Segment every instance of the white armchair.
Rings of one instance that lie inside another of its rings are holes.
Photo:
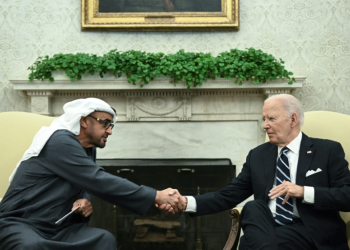
[[[0,157],[1,161],[0,168],[1,173],[0,176],[0,202],[9,185],[9,177],[19,161],[22,157],[26,149],[28,149],[36,133],[41,127],[50,125],[55,118],[36,114],[23,112],[2,112],[0,115],[0,138],[3,140],[0,144]]]
[[[350,134],[349,130],[350,126],[350,115],[327,111],[312,111],[308,112],[305,112],[305,120],[304,125],[301,130],[310,137],[328,139],[340,142],[345,152],[345,157],[348,162],[350,162]],[[346,224],[347,232],[348,243],[350,247],[350,212],[340,212],[341,217],[342,217]]]

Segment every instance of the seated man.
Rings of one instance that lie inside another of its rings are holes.
[[[188,197],[187,212],[194,212],[194,215],[204,215],[230,209],[253,194],[255,199],[247,203],[242,210],[241,219],[244,234],[240,241],[240,250],[251,249],[279,250],[284,249],[320,249],[335,250],[348,249],[345,224],[339,215],[339,211],[350,211],[350,174],[342,146],[337,142],[322,139],[310,138],[300,131],[304,116],[300,102],[293,96],[285,94],[271,96],[265,101],[262,111],[264,126],[270,141],[255,148],[250,151],[240,174],[221,190],[193,197]],[[185,203],[186,198],[182,197]]]
[[[10,178],[11,183],[0,205],[0,249],[57,250],[97,249],[116,250],[116,241],[113,235],[104,230],[86,226],[87,218],[92,212],[92,207],[89,201],[91,194],[141,215],[145,213],[153,203],[175,212],[184,208],[178,193],[174,190],[169,189],[161,191],[145,186],[139,186],[125,179],[107,173],[95,163],[96,152],[95,147],[103,148],[106,144],[108,136],[112,134],[112,129],[117,119],[115,110],[103,101],[95,98],[74,100],[64,105],[64,114],[52,122],[51,126],[41,128],[35,136],[30,148],[26,152]],[[80,206],[76,214],[69,215],[59,226],[54,223],[70,211]],[[174,198],[168,195],[169,191],[174,193]]]

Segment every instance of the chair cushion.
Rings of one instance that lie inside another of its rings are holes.
[[[20,112],[2,112],[0,115],[0,137],[3,141],[0,144],[0,156],[1,162],[0,167],[1,171],[0,180],[0,198],[4,196],[9,184],[9,177],[26,150],[28,149],[36,132],[43,126],[48,126],[55,118],[32,113]]]

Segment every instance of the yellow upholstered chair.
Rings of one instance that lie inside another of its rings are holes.
[[[302,127],[302,132],[303,132],[310,137],[328,139],[336,141],[341,143],[343,148],[345,152],[345,157],[348,162],[350,162],[350,134],[349,130],[350,126],[350,116],[343,114],[334,112],[326,111],[310,111],[305,113],[304,125]],[[225,250],[232,249],[233,242],[237,244],[239,233],[235,233],[236,228],[240,225],[235,225],[231,232],[230,238],[227,243]],[[341,212],[340,214],[346,224],[347,232],[348,243],[350,247],[350,212]],[[234,215],[233,219],[235,223],[238,223],[236,219],[240,212],[242,208],[234,208],[237,210],[230,213]],[[266,141],[269,141],[268,137],[266,137]]]
[[[0,157],[1,161],[0,166],[0,200],[4,195],[9,185],[9,177],[19,161],[22,157],[26,149],[28,149],[37,131],[43,126],[48,126],[56,118],[31,113],[21,112],[2,112],[0,115],[0,138],[3,140],[0,144]]]
[[[302,128],[303,132],[310,137],[320,138],[333,140],[339,142],[342,146],[345,152],[345,159],[350,163],[350,134],[349,130],[350,124],[350,116],[343,114],[334,112],[326,111],[311,111],[309,112],[305,112],[305,118],[304,125]],[[341,212],[340,214],[346,224],[347,232],[348,243],[350,247],[350,212]]]

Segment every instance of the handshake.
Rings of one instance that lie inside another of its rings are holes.
[[[155,200],[155,206],[164,211],[168,213],[176,214],[186,209],[187,205],[187,198],[183,196],[179,193],[177,189],[168,188],[166,189],[161,191],[157,191],[157,194]]]

